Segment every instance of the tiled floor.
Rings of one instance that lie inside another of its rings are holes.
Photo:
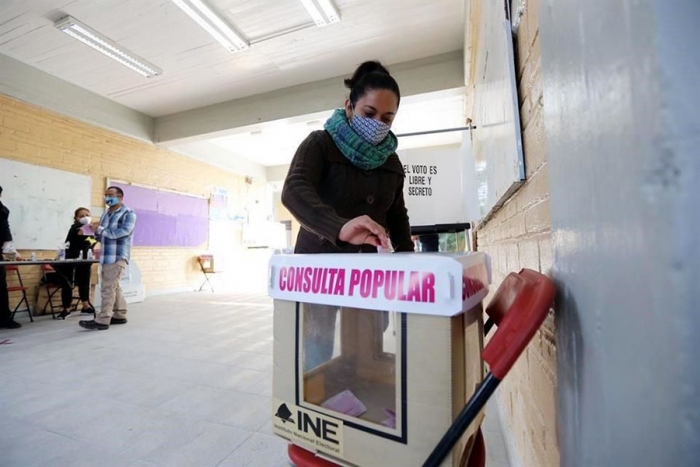
[[[23,329],[0,331],[0,465],[10,467],[56,466],[97,467],[269,467],[288,466],[285,441],[271,435],[272,314],[270,301],[265,297],[203,293],[151,298],[144,303],[131,306],[128,325],[111,327],[108,331],[85,331],[78,327],[79,315],[60,322],[41,316],[32,325],[22,316]],[[484,425],[490,467],[508,466],[496,416],[489,416]]]

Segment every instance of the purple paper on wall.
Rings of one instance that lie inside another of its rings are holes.
[[[168,246],[191,247],[202,247],[208,240],[208,200],[186,195],[119,183],[111,183],[124,191],[124,204],[134,210],[138,216],[134,236],[134,246],[150,246],[163,247]]]

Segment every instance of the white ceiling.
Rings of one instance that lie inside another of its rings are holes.
[[[246,127],[238,128],[233,135],[209,140],[210,142],[231,153],[265,166],[283,165],[290,162],[298,146],[311,131],[323,128],[323,124],[333,111],[323,112]],[[403,99],[392,129],[395,134],[400,134],[459,127],[464,126],[464,95],[451,93],[434,93]],[[420,147],[427,147],[461,143],[462,137],[461,131],[437,134],[405,137],[399,138],[399,150]]]
[[[169,0],[0,0],[0,52],[27,64],[151,116],[160,116],[264,92],[350,73],[358,63],[368,59],[379,59],[389,64],[412,60],[461,49],[463,37],[463,0],[334,0],[342,19],[340,23],[320,28],[314,26],[275,38],[259,41],[286,29],[312,22],[299,0],[208,0],[240,31],[253,43],[250,50],[231,55]],[[163,76],[146,79],[56,30],[52,22],[67,13],[163,69]]]

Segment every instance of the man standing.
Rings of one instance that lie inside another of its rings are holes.
[[[110,324],[126,324],[126,304],[120,285],[120,280],[123,276],[129,261],[133,233],[136,222],[136,213],[123,204],[123,191],[117,187],[109,187],[105,193],[105,203],[109,208],[102,216],[100,220],[92,223],[91,225],[102,245],[100,258],[101,266],[101,304],[100,311],[94,320],[83,320],[79,322],[80,327],[90,330],[107,330]]]
[[[6,328],[13,329],[20,328],[22,325],[14,321],[9,307],[9,298],[6,279],[6,271],[4,267],[0,265],[0,328]],[[9,211],[0,200],[0,255],[12,240],[12,237],[9,225]],[[3,188],[0,187],[0,198],[2,195]]]

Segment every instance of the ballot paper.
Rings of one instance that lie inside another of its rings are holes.
[[[395,411],[391,410],[392,409],[383,408],[382,411],[388,418],[383,421],[382,420],[382,424],[388,427],[392,428],[396,428],[396,415]]]
[[[96,234],[95,233],[89,224],[83,226],[79,229],[82,234],[86,236],[93,236]]]
[[[325,401],[322,405],[322,407],[341,413],[355,417],[358,417],[367,411],[366,406],[349,390],[345,390]]]

